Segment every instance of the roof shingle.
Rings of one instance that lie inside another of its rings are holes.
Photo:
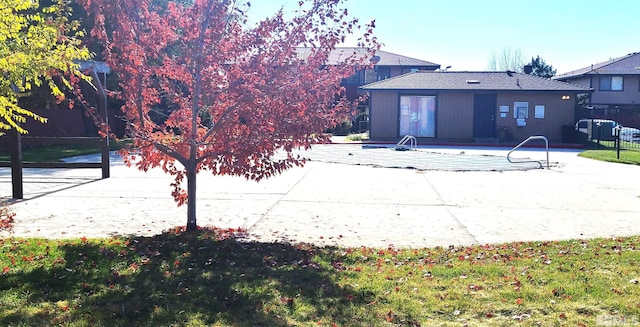
[[[580,86],[530,75],[513,72],[448,72],[418,71],[362,86],[361,89],[366,90],[466,90],[521,91],[581,91],[588,92],[592,89]]]
[[[440,68],[440,65],[432,62],[404,56],[381,50],[376,50],[375,55],[380,58],[377,64],[379,66],[400,66],[423,67],[429,67],[434,70]],[[360,47],[338,47],[330,53],[327,64],[332,65],[341,62],[346,58],[356,53],[358,56],[367,55],[368,50]],[[304,58],[309,55],[311,48],[298,47],[297,51],[300,56]]]
[[[559,79],[559,80],[587,75],[592,75],[596,74],[605,75],[636,75],[640,74],[640,53],[636,52],[635,53],[631,53],[621,57],[612,59],[605,62],[596,64],[583,68],[558,75],[553,77],[553,79]]]

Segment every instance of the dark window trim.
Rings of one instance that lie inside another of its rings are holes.
[[[607,92],[624,92],[624,88],[625,80],[623,75],[608,75],[606,76],[600,76],[598,81],[599,83],[598,87],[599,86],[598,90],[600,91]],[[622,86],[621,90],[615,90],[611,89],[613,83],[612,82],[613,77],[618,77],[622,78]],[[608,78],[609,80],[609,88],[602,88],[602,79],[604,78]]]

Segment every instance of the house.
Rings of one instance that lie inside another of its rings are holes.
[[[381,50],[376,50],[374,55],[370,60],[374,67],[355,71],[351,77],[343,79],[341,84],[345,89],[345,94],[348,100],[352,101],[361,96],[359,89],[360,86],[411,72],[420,71],[434,71],[440,68],[440,65],[435,63],[405,56]],[[359,106],[358,114],[352,118],[351,126],[339,126],[332,130],[332,133],[340,135],[350,132],[364,131],[369,129],[369,106],[366,101]],[[334,65],[355,54],[358,57],[367,56],[370,50],[360,47],[338,47],[330,53],[326,65]],[[297,48],[299,57],[307,57],[312,48]]]
[[[347,90],[347,95],[349,99],[356,99],[358,96],[358,87],[363,85],[408,73],[420,70],[433,71],[439,69],[441,65],[434,63],[381,50],[375,50],[375,56],[369,60],[374,64],[373,68],[355,71],[351,77],[343,80],[342,84]],[[355,54],[359,57],[368,55],[368,49],[360,47],[338,47],[330,53],[326,65],[334,65],[344,61],[344,59]],[[313,48],[302,48],[297,48],[298,55],[304,59]]]
[[[360,86],[404,74],[421,70],[432,71],[440,68],[440,65],[432,62],[404,56],[397,54],[381,50],[376,50],[374,55],[370,60],[374,67],[355,71],[351,77],[343,79],[341,84],[345,89],[345,94],[348,100],[352,101],[357,99],[361,95],[359,89]],[[351,126],[339,126],[332,130],[332,133],[340,135],[350,132],[364,131],[369,129],[369,106],[366,102],[359,105],[358,112],[352,119]],[[329,54],[326,65],[335,65],[341,63],[347,58],[355,54],[358,58],[369,55],[369,49],[358,47],[338,47]],[[311,48],[302,48],[297,48],[299,57],[305,58],[311,50]]]
[[[624,56],[555,76],[553,79],[594,89],[589,99],[585,99],[589,109],[578,113],[576,118],[598,118],[615,120],[625,126],[640,127],[640,53],[631,53]]]
[[[573,125],[575,121],[575,108],[578,95],[591,92],[590,88],[514,72],[450,72],[418,71],[366,85],[359,89],[370,93],[370,139],[375,140],[397,140],[408,134],[425,140],[438,141],[521,141],[532,135],[544,135],[552,141],[559,142],[563,140],[563,125]]]

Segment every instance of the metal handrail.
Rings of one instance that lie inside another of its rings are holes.
[[[550,168],[549,163],[549,143],[548,139],[544,136],[531,136],[516,146],[511,150],[507,153],[507,158],[510,163],[534,162],[536,162],[540,164],[540,168],[543,168],[543,164],[540,161],[536,160],[521,161],[515,162],[511,160],[510,155],[513,152],[531,140],[541,139],[545,141],[546,151],[546,159],[547,157],[546,164],[548,170]]]
[[[408,150],[409,149],[414,149],[414,151],[417,147],[417,141],[415,137],[410,135],[405,135],[396,145],[396,149],[405,149],[407,148],[406,143],[409,142]]]

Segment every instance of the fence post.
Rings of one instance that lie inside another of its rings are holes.
[[[12,197],[15,199],[23,199],[24,195],[23,190],[23,168],[22,153],[21,136],[19,132],[13,127],[12,129],[8,131],[10,138],[8,146],[11,160],[11,169],[12,191]]]
[[[104,137],[101,141],[101,156],[102,174],[102,178],[109,178],[110,176],[110,165],[108,137]]]
[[[620,149],[621,145],[620,132],[620,127],[619,125],[615,127],[615,142],[617,154],[617,158],[619,161],[620,157]]]

